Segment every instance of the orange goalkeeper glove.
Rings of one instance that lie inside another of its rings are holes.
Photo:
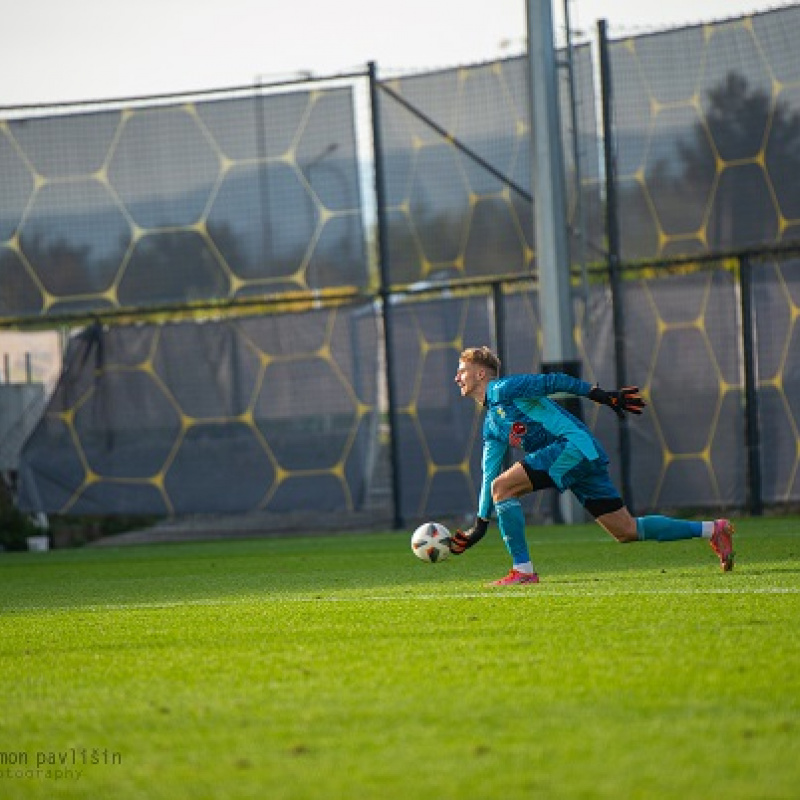
[[[451,554],[460,555],[467,549],[478,543],[484,536],[488,528],[489,522],[477,516],[475,524],[466,531],[457,530],[451,538],[449,546]]]
[[[595,386],[588,395],[589,399],[599,404],[607,405],[614,410],[618,417],[623,418],[626,412],[641,415],[646,404],[639,392],[639,387],[625,387],[621,389],[609,392],[602,390],[599,386]]]

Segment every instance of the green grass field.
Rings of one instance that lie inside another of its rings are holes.
[[[105,548],[0,555],[0,798],[260,798],[499,799],[535,798],[799,798],[800,779],[800,522],[795,518],[738,521],[736,572],[723,574],[705,541],[619,546],[593,525],[529,529],[529,539],[542,584],[500,589],[485,586],[509,567],[496,531],[476,549],[433,566],[414,559],[404,533]]]

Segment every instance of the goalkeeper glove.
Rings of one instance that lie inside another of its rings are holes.
[[[460,555],[467,549],[478,543],[484,536],[488,528],[489,522],[479,517],[477,517],[474,525],[466,531],[457,530],[451,538],[449,546],[451,553],[455,555]]]
[[[641,415],[646,404],[640,394],[638,387],[626,387],[610,392],[602,390],[599,386],[595,386],[587,396],[596,403],[607,405],[622,419],[626,412]]]

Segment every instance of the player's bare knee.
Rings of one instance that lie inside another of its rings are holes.
[[[493,481],[491,487],[492,498],[494,503],[496,504],[505,500],[511,496],[507,488],[505,481],[504,482],[501,475]]]
[[[636,522],[620,497],[606,497],[587,500],[586,505],[587,510],[594,516],[599,525],[619,543],[629,543],[638,540]]]

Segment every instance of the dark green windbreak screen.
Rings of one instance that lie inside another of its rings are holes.
[[[622,254],[625,259],[661,257],[747,248],[799,238],[800,226],[800,63],[796,42],[800,41],[800,14],[797,7],[718,23],[613,41],[610,46],[613,89],[613,119],[619,187]]]
[[[47,316],[67,312],[205,302],[294,291],[360,289],[369,283],[357,160],[352,89],[342,88],[286,92],[70,115],[0,121],[0,317]]]
[[[71,341],[62,376],[46,413],[23,449],[20,506],[37,511],[80,514],[177,514],[215,512],[319,510],[359,510],[364,502],[366,482],[376,455],[377,332],[374,308],[368,304],[329,310],[218,322],[87,329]]]

